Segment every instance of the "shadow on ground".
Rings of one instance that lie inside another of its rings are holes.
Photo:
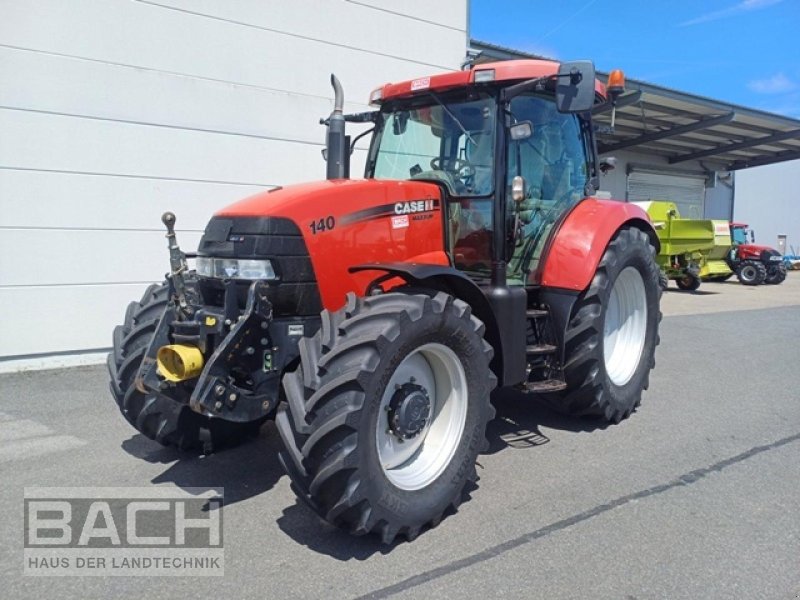
[[[169,464],[168,468],[152,480],[152,484],[172,483],[181,488],[197,488],[201,490],[224,487],[225,505],[230,505],[263,493],[273,488],[284,472],[278,461],[277,455],[280,443],[274,424],[268,421],[262,428],[260,435],[234,448],[207,455],[182,451],[163,447],[140,434],[134,436],[122,443],[122,448],[131,455],[155,464]]]
[[[676,289],[672,288],[668,288],[665,292],[670,293],[682,294],[691,295],[702,296],[713,295],[717,295],[721,293],[718,291],[711,291],[703,289],[694,290],[694,291]]]
[[[224,487],[225,505],[231,505],[271,490],[284,474],[277,457],[281,444],[274,422],[266,422],[258,436],[237,447],[208,455],[195,454],[162,447],[139,433],[122,443],[122,448],[131,455],[154,464],[168,465],[166,469],[152,480],[153,484],[172,483],[183,489],[192,488],[202,490]],[[489,446],[485,454],[494,454],[508,448],[517,449],[534,448],[550,441],[540,430],[540,426],[574,432],[587,432],[605,427],[600,421],[564,417],[550,410],[538,398],[515,391],[505,390],[492,397],[497,411],[496,418],[488,425],[487,434]],[[392,545],[384,546],[376,536],[355,537],[322,521],[303,501],[296,499],[294,504],[285,508],[277,523],[281,530],[298,543],[313,551],[342,561],[353,560],[365,560],[376,553],[387,554],[405,541],[399,538]],[[463,501],[469,501],[471,493],[478,487],[470,483]]]
[[[569,432],[589,432],[607,428],[608,424],[602,420],[570,417],[560,415],[548,407],[542,398],[513,390],[503,390],[493,395],[493,403],[497,412],[496,417],[487,428],[489,447],[485,454],[494,454],[507,448],[517,449],[530,448],[548,443],[549,439],[540,431],[540,426]]]

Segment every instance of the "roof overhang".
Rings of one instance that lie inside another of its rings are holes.
[[[800,158],[800,120],[678,91],[628,78],[625,93],[617,104],[615,123],[612,130],[610,105],[594,112],[594,119],[598,126],[598,150],[602,155],[622,150],[662,156],[673,166],[692,161],[701,161],[707,170],[727,171],[776,163]],[[471,49],[481,53],[474,62],[540,57],[472,39]],[[607,74],[597,72],[597,78],[605,82]]]

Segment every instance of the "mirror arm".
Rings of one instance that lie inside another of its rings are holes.
[[[509,101],[514,98],[525,92],[551,80],[555,80],[558,75],[550,75],[548,76],[540,77],[524,81],[513,85],[503,89],[501,95],[503,101]]]

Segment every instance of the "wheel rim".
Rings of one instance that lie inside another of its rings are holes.
[[[743,279],[747,281],[753,281],[756,276],[756,268],[750,265],[746,265],[746,266],[742,268],[741,274]]]
[[[604,359],[606,372],[614,385],[622,386],[629,382],[638,368],[645,342],[647,327],[647,307],[646,292],[642,276],[636,268],[629,266],[622,270],[613,285],[609,298],[605,316],[604,329]]]
[[[451,461],[462,437],[466,420],[468,400],[468,390],[464,368],[460,360],[453,350],[441,344],[432,343],[421,346],[408,355],[397,368],[388,383],[382,397],[376,430],[376,440],[379,460],[384,473],[391,483],[404,490],[417,490],[427,486],[438,478]],[[413,387],[417,399],[420,393],[417,388],[423,389],[430,406],[429,415],[421,429],[409,439],[401,441],[397,431],[393,430],[391,421],[398,392],[406,386]]]

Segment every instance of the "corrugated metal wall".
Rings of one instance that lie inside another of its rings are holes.
[[[325,131],[317,122],[332,109],[329,73],[336,72],[345,87],[348,110],[365,110],[367,95],[376,85],[458,67],[466,49],[467,3],[463,0],[391,2],[387,0],[237,0],[90,0],[52,1],[0,0],[0,283],[0,314],[7,316],[0,337],[0,368],[14,358],[103,349],[110,345],[111,328],[122,318],[126,304],[166,271],[168,264],[159,216],[166,208],[177,212],[180,240],[186,249],[194,247],[209,216],[217,208],[267,187],[325,177],[320,152]]]

